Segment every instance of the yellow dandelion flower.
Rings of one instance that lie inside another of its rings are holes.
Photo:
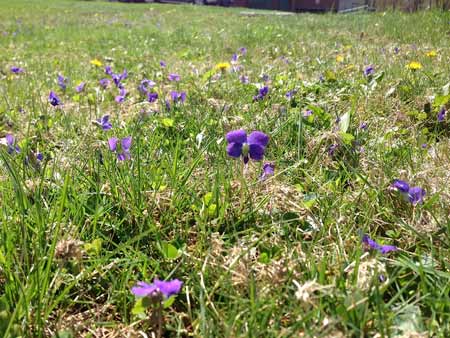
[[[416,61],[414,61],[410,62],[407,66],[410,70],[418,70],[422,68],[422,64],[421,63]]]
[[[340,63],[344,62],[344,56],[342,55],[338,55],[336,56],[336,60],[339,64]]]
[[[226,62],[220,62],[222,63],[218,63],[215,67],[216,70],[225,71],[229,69],[230,69],[231,66],[230,63]]]
[[[103,64],[100,60],[96,59],[94,59],[90,61],[91,64],[97,67],[101,67]]]
[[[437,56],[437,52],[434,50],[432,50],[428,52],[427,51],[426,56],[433,58],[431,57],[435,57]]]

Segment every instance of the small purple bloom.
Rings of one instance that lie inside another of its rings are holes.
[[[286,64],[290,64],[288,63],[290,62],[288,58],[284,56],[281,56],[280,59],[282,61]]]
[[[85,82],[81,82],[75,89],[77,93],[79,93],[83,91],[85,87],[86,83]]]
[[[447,112],[446,113],[445,107],[442,107],[437,116],[438,123],[439,122],[443,122],[445,119],[446,114]]]
[[[373,65],[371,65],[367,66],[364,70],[364,74],[366,77],[369,76],[373,75],[375,71]]]
[[[36,155],[36,159],[40,162],[42,162],[44,158],[43,154],[39,152],[37,152]]]
[[[288,100],[290,100],[294,97],[297,92],[297,90],[293,89],[295,90],[291,90],[286,93],[285,96]]]
[[[392,251],[396,251],[399,249],[395,246],[389,245],[381,245],[379,244],[375,241],[371,239],[368,235],[364,235],[362,239],[363,244],[369,249],[377,250],[378,251],[382,254],[386,254]]]
[[[422,149],[426,149],[428,147],[427,143],[423,143],[421,146]]]
[[[240,72],[240,71],[242,68],[242,66],[234,64],[233,66],[232,64],[231,71],[231,72],[236,73]]]
[[[231,58],[232,63],[233,62],[237,62],[238,60],[238,55],[235,53],[234,53]]]
[[[19,153],[20,153],[20,147],[16,145],[15,138],[12,134],[6,134],[5,137],[8,149],[7,151],[9,154],[13,154],[14,152]]]
[[[313,115],[313,111],[311,110],[307,110],[303,113],[303,117],[306,118],[307,118]]]
[[[146,283],[144,282],[137,282],[136,286],[132,287],[131,290],[134,295],[138,297],[146,297],[151,296],[155,291],[156,293],[157,289],[155,285]]]
[[[261,176],[260,175],[260,180],[263,181],[269,177],[274,175],[275,165],[272,163],[265,163],[263,166],[263,172]]]
[[[241,83],[244,84],[248,84],[249,82],[249,77],[244,75],[241,75],[239,78]]]
[[[423,202],[424,196],[425,198],[426,193],[424,189],[420,187],[411,187],[408,192],[408,198],[410,202],[414,205],[418,204],[422,204]]]
[[[170,110],[171,108],[170,101],[167,99],[165,99],[165,104],[166,110]]]
[[[156,292],[160,293],[164,295],[164,297],[168,298],[179,293],[181,290],[183,284],[180,280],[176,279],[169,281],[163,281],[156,279],[150,284],[143,282],[137,282],[136,286],[134,286],[131,290],[133,294],[139,297],[147,297],[152,296],[152,294]]]
[[[184,92],[171,91],[170,93],[173,103],[177,103],[179,102],[184,103],[186,99],[186,92],[182,91]]]
[[[400,49],[397,47],[394,48],[394,53],[397,54],[399,53]]]
[[[57,106],[62,104],[61,100],[60,99],[55,92],[51,91],[48,98],[49,101],[52,106]]]
[[[153,283],[166,297],[170,297],[171,296],[179,293],[181,289],[183,283],[179,280],[175,279],[171,281],[161,281],[157,279],[155,279]]]
[[[173,73],[169,74],[168,77],[169,81],[175,81],[177,82],[181,80],[179,79],[181,79],[179,74]]]
[[[358,127],[362,130],[367,130],[368,126],[367,122],[361,122],[360,126]]]
[[[123,88],[121,81],[127,78],[128,76],[127,70],[125,68],[124,71],[123,70],[122,74],[116,74],[114,72],[111,76],[113,80],[113,81],[118,88]]]
[[[106,66],[104,71],[105,71],[106,74],[111,76],[113,75],[112,68],[112,67],[108,65],[109,66]]]
[[[270,78],[269,77],[267,74],[263,74],[262,76],[262,80],[265,82],[269,81]]]
[[[155,102],[158,98],[158,93],[154,92],[149,92],[147,95],[148,102],[153,103],[151,102]]]
[[[339,146],[338,144],[334,143],[335,144],[330,145],[328,149],[328,155],[330,156],[334,156],[335,153]]]
[[[402,193],[408,193],[408,192],[410,188],[408,183],[402,180],[396,179],[395,179],[391,185],[391,188],[393,188],[397,190]]]
[[[10,68],[10,71],[15,74],[23,73],[24,72],[23,68],[17,67],[18,66],[14,66]]]
[[[161,60],[159,63],[162,68],[165,68],[167,66],[166,62]]]
[[[110,80],[106,78],[101,79],[99,81],[99,85],[104,89],[105,89],[109,86],[110,82]]]
[[[253,97],[253,100],[256,101],[264,99],[264,97],[268,94],[269,90],[270,89],[266,86],[260,88],[257,95]]]
[[[241,55],[245,55],[247,52],[247,48],[246,47],[243,47],[239,48],[239,51]]]
[[[127,160],[131,158],[130,150],[132,141],[132,137],[131,136],[123,138],[120,142],[120,151],[119,149],[118,142],[119,144],[119,139],[115,137],[110,138],[108,141],[109,147],[111,151],[116,153],[117,155],[118,160],[121,161]]]
[[[157,84],[154,81],[146,79],[143,79],[138,87],[138,90],[142,93],[144,94],[149,93],[147,92]]]
[[[127,90],[126,92],[125,88],[120,88],[119,95],[115,97],[115,101],[118,103],[122,103],[124,101],[127,94]]]
[[[102,127],[103,130],[110,130],[112,128],[112,124],[109,122],[110,116],[108,115],[103,115],[101,118],[96,120],[98,124]]]
[[[67,86],[68,79],[63,76],[64,75],[58,74],[57,81],[58,84],[60,88],[64,91],[66,90]]]
[[[258,131],[254,131],[247,137],[246,131],[241,129],[242,130],[235,130],[228,133],[227,132],[226,139],[228,143],[227,152],[230,157],[238,158],[242,156],[245,164],[249,161],[249,157],[253,160],[258,161],[262,160],[264,156],[266,146],[269,140],[268,136],[262,132]]]
[[[426,195],[426,194],[425,190],[420,187],[410,187],[408,183],[404,181],[396,179],[391,185],[391,189],[393,189],[399,191],[405,200],[408,201],[414,205],[423,203],[423,200]]]

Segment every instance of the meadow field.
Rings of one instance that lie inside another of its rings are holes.
[[[254,15],[240,13],[243,9],[185,5],[137,4],[66,0],[0,0],[0,337],[400,337],[450,337],[450,13],[433,11],[414,13],[303,14],[282,16],[262,11]]]

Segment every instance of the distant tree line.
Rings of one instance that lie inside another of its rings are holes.
[[[411,12],[428,9],[440,9],[446,11],[450,10],[450,0],[366,0],[365,2],[368,7],[373,10],[399,10]],[[178,0],[179,2],[200,3],[207,3],[220,4],[221,0],[214,1],[210,0],[206,1],[200,0]],[[165,2],[161,0],[108,0],[110,1],[131,2]],[[307,3],[315,1],[316,5],[321,0],[304,0],[300,1],[296,0],[290,0],[290,3]],[[248,1],[233,1],[227,0],[228,4],[233,2],[241,4],[248,4]],[[278,4],[280,0],[272,0],[272,4]],[[270,0],[260,0],[265,3],[265,2],[270,3]]]
[[[378,10],[386,10],[390,9],[395,10],[400,10],[412,12],[425,9],[431,9],[433,8],[445,10],[445,11],[450,10],[450,0],[368,0],[369,7]]]

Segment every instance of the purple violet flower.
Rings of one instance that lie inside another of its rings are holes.
[[[303,113],[303,117],[306,118],[307,118],[313,115],[313,111],[311,110],[307,110]]]
[[[179,79],[181,79],[179,74],[173,73],[169,74],[168,77],[169,81],[175,81],[177,82],[181,80]]]
[[[53,106],[57,106],[62,104],[61,100],[60,99],[55,92],[51,91],[50,92],[48,99],[51,105]]]
[[[112,76],[113,72],[112,71],[112,67],[108,65],[105,67],[104,73],[105,71],[105,74]]]
[[[359,128],[362,130],[367,130],[368,126],[367,122],[361,122]]]
[[[147,95],[148,102],[153,103],[151,102],[155,102],[158,98],[158,93],[154,92],[149,92]]]
[[[238,60],[238,55],[235,53],[234,53],[231,58],[231,62],[237,62]]]
[[[261,78],[264,82],[270,81],[268,80],[270,79],[269,76],[267,74],[263,74]]]
[[[263,172],[260,177],[260,180],[263,181],[265,180],[269,177],[274,175],[275,165],[272,163],[268,163],[270,162],[263,164]]]
[[[236,73],[240,72],[240,71],[242,68],[242,66],[234,64],[233,66],[232,64],[231,71],[231,72]]]
[[[166,62],[161,60],[159,63],[162,68],[165,68],[167,66]]]
[[[6,134],[5,137],[8,149],[7,151],[9,154],[13,154],[14,152],[19,153],[20,153],[20,148],[17,144],[16,146],[15,137],[11,134]]]
[[[408,192],[410,188],[408,183],[402,180],[396,179],[395,179],[391,185],[391,188],[393,188],[397,190],[401,193],[408,193]]]
[[[38,152],[36,154],[36,159],[40,162],[42,162],[44,159],[44,157],[42,153]]]
[[[410,187],[408,183],[404,181],[396,179],[397,180],[394,180],[390,187],[390,188],[399,192],[403,197],[406,201],[408,201],[414,205],[423,203],[423,200],[426,195],[426,193],[424,189],[420,187]]]
[[[290,100],[294,97],[297,92],[298,91],[294,89],[289,91],[285,94],[285,97],[289,100]]]
[[[411,204],[412,203],[414,205],[418,204],[422,204],[423,202],[424,196],[425,198],[426,193],[424,189],[420,187],[411,187],[408,192],[408,198]]]
[[[122,103],[124,101],[127,94],[127,92],[124,87],[120,88],[119,95],[115,97],[115,101],[118,103]]]
[[[106,78],[101,79],[99,81],[99,85],[104,89],[105,89],[109,86],[110,82],[110,80]]]
[[[111,115],[103,115],[101,118],[96,120],[96,121],[100,127],[101,126],[103,130],[110,130],[112,128],[112,124],[109,122],[110,116]]]
[[[75,89],[77,93],[79,93],[83,91],[85,87],[86,83],[85,82],[81,82]]]
[[[66,90],[67,86],[68,79],[63,76],[64,75],[58,74],[57,81],[59,87],[64,91]]]
[[[171,91],[170,93],[173,103],[175,103],[175,104],[179,102],[184,103],[186,99],[186,92],[182,91],[184,92]]]
[[[138,90],[143,94],[149,93],[147,92],[157,84],[154,81],[146,79],[143,79],[138,87]]]
[[[374,69],[373,65],[371,65],[367,66],[364,70],[364,75],[367,77],[373,75],[375,73],[375,69]]]
[[[249,77],[244,75],[241,75],[239,78],[240,82],[243,84],[248,84],[249,82]]]
[[[23,73],[24,72],[23,68],[17,67],[18,66],[14,66],[10,68],[10,71],[15,74]]]
[[[162,281],[154,278],[153,284],[149,284],[144,282],[137,282],[136,286],[134,286],[131,290],[134,295],[138,297],[151,297],[155,292],[160,293],[164,295],[164,297],[168,298],[179,293],[181,290],[183,284],[180,280],[176,279],[169,281]]]
[[[445,119],[446,114],[447,112],[446,113],[445,107],[442,107],[437,116],[438,123],[439,122],[443,122]]]
[[[280,59],[282,61],[286,64],[289,64],[290,62],[288,58],[284,56],[281,56]]]
[[[245,164],[249,162],[249,157],[253,160],[258,161],[262,160],[264,156],[266,144],[267,146],[269,139],[267,135],[262,132],[258,131],[254,131],[247,137],[246,131],[241,129],[232,131],[226,134],[226,139],[228,143],[227,150],[227,154],[231,157],[238,158],[242,156]]]
[[[266,95],[268,94],[269,90],[269,89],[266,85],[258,90],[258,94],[255,96],[253,98],[254,101],[263,100]]]
[[[127,160],[131,158],[130,150],[132,142],[132,138],[131,136],[123,138],[120,142],[120,151],[119,149],[118,142],[119,144],[119,139],[115,137],[110,138],[108,141],[109,147],[111,151],[116,153],[117,154],[117,158],[120,162],[121,161]]]
[[[125,68],[121,74],[112,73],[111,76],[113,81],[118,88],[123,88],[123,84],[120,82],[128,77],[128,73],[126,69]]]
[[[331,145],[330,145],[328,149],[328,155],[332,157],[335,153],[339,146],[339,145],[335,143]]]
[[[371,239],[368,235],[364,235],[362,239],[362,243],[364,244],[367,249],[371,249],[379,251],[382,254],[386,254],[392,251],[396,251],[399,249],[395,246],[389,245],[381,245],[379,244],[375,241]]]
[[[239,51],[241,55],[245,55],[247,52],[247,48],[246,47],[243,47],[239,48]]]

